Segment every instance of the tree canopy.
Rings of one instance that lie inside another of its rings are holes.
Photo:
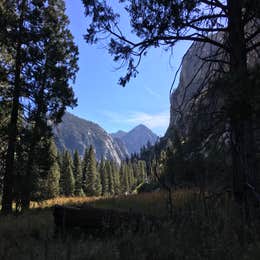
[[[142,58],[151,47],[162,47],[168,50],[173,47],[179,41],[194,41],[210,43],[229,53],[233,52],[232,41],[219,41],[212,38],[212,34],[219,32],[229,32],[239,26],[247,27],[249,29],[244,34],[244,39],[247,45],[246,50],[247,53],[251,51],[260,45],[259,39],[255,38],[259,35],[259,22],[260,12],[259,1],[255,0],[249,1],[220,0],[182,1],[147,1],[131,0],[118,1],[125,4],[125,9],[129,16],[129,20],[132,31],[137,37],[136,41],[130,39],[131,37],[120,26],[120,16],[108,3],[108,1],[95,1],[83,0],[85,7],[86,16],[93,18],[88,26],[85,38],[88,43],[92,44],[96,43],[100,40],[109,38],[108,49],[109,53],[113,56],[115,61],[128,62],[127,72],[125,76],[121,77],[119,83],[124,86],[129,81],[131,77],[135,77],[137,73],[137,68]],[[235,12],[237,17],[233,19]]]

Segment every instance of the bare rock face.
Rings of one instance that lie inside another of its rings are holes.
[[[78,151],[80,156],[83,157],[86,148],[89,148],[91,144],[95,151],[97,160],[105,159],[114,161],[119,164],[125,159],[130,157],[132,153],[136,153],[140,152],[141,147],[148,143],[153,144],[157,141],[158,137],[150,129],[143,125],[140,125],[128,132],[120,131],[114,134],[110,134],[97,124],[87,120],[80,118],[69,113],[66,113],[63,117],[61,123],[54,130],[55,141],[58,149],[61,151],[65,149],[70,151],[72,153],[76,150]]]
[[[112,160],[120,164],[121,160],[125,158],[129,155],[125,147],[120,143],[115,140],[102,128],[97,124],[75,116],[69,113],[65,113],[62,123],[54,130],[56,144],[59,150],[67,149],[73,153],[77,149],[81,157],[84,155],[85,149],[92,145],[95,151],[97,160],[101,160],[101,158]]]
[[[219,72],[219,64],[208,61],[208,60],[221,59],[227,59],[224,54],[219,51],[218,48],[208,43],[204,43],[194,42],[183,57],[182,65],[178,87],[172,92],[170,103],[171,103],[170,120],[168,129],[166,133],[166,137],[172,129],[177,129],[183,133],[187,132],[187,128],[189,127],[189,118],[192,116],[194,105],[196,106],[197,101],[203,94],[209,85],[209,82],[214,79],[214,75]],[[248,60],[249,68],[254,66],[256,64],[260,64],[260,60],[258,51],[252,51],[248,56]],[[221,42],[224,40],[225,36],[223,33],[219,33],[212,36],[214,40]],[[225,71],[225,65],[223,66]]]

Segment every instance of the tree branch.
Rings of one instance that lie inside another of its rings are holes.
[[[221,9],[225,12],[227,12],[227,6],[226,6],[223,4],[218,0],[211,1],[209,0],[201,0],[202,3],[212,6],[213,4],[216,8],[217,7]]]

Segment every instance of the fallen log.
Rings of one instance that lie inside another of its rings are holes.
[[[130,230],[133,232],[142,232],[147,230],[152,231],[150,230],[158,229],[161,223],[161,219],[157,218],[153,216],[149,216],[138,213],[128,212],[124,212],[110,209],[96,208],[91,206],[77,207],[72,207],[55,205],[53,213],[56,233],[64,234],[68,231],[77,228],[86,232],[90,234],[98,235],[111,234],[119,233],[126,230]]]

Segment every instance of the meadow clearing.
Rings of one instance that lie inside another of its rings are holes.
[[[87,203],[96,207],[111,208],[118,210],[127,210],[162,217],[167,217],[166,192],[147,193],[110,198],[88,198],[82,197],[60,198],[44,201],[40,203],[32,202],[30,210],[22,214],[14,216],[0,216],[0,259],[67,259],[176,259],[251,259],[260,259],[259,223],[252,223],[251,227],[241,229],[241,222],[237,217],[236,210],[228,196],[224,196],[214,201],[206,201],[206,209],[200,194],[196,191],[182,190],[173,193],[174,212],[171,218],[161,223],[160,229],[150,232],[133,232],[129,229],[119,236],[103,236],[95,237],[77,229],[76,234],[68,234],[66,238],[54,237],[54,225],[52,213],[52,208],[55,204],[64,205],[81,205]]]

